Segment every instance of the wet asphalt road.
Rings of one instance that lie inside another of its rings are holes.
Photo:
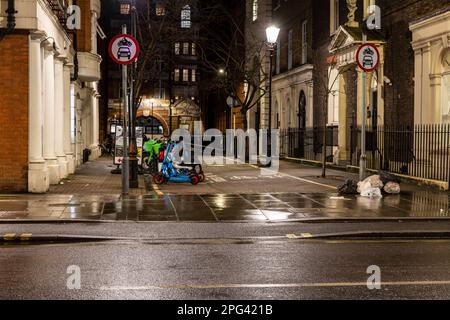
[[[334,186],[341,182],[342,176],[325,180],[317,178],[315,168],[302,168],[285,162],[281,174],[268,178],[258,173],[259,169],[243,166],[209,168],[206,183],[193,188],[190,184],[166,184],[155,194],[120,199],[118,195],[53,195],[39,199],[11,196],[0,199],[0,299],[251,299],[450,299],[450,241],[449,194],[424,190],[404,190],[402,194],[377,200],[351,197],[347,199],[332,199],[335,194]],[[382,290],[368,290],[366,268],[375,264],[381,268]],[[68,266],[78,266],[81,272],[81,290],[67,289]],[[65,243],[54,240],[62,235],[72,240]],[[33,240],[44,236],[54,241],[37,242]],[[442,240],[424,240],[427,234]],[[86,242],[86,236],[103,240]],[[11,243],[10,238],[28,240]],[[61,222],[64,217],[72,221]],[[49,216],[54,222],[45,221]]]
[[[285,239],[273,240],[255,239],[251,241],[233,241],[222,239],[216,239],[199,244],[194,242],[149,244],[144,242],[129,242],[123,241],[77,244],[61,244],[30,246],[4,246],[0,252],[0,298],[5,299],[205,299],[434,299],[450,299],[450,241],[341,241],[291,240]],[[375,264],[381,268],[382,290],[370,290],[365,286],[368,276],[365,269]],[[81,290],[69,290],[66,286],[68,277],[67,268],[72,265],[79,266],[81,271]]]

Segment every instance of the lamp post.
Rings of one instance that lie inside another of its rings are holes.
[[[274,26],[271,26],[266,29],[267,40],[267,44],[269,51],[269,103],[268,126],[268,146],[267,155],[268,159],[271,159],[272,139],[271,133],[272,125],[272,80],[273,60],[274,52],[276,47],[277,41],[279,35],[280,29]]]
[[[130,188],[139,188],[138,167],[138,155],[136,133],[136,100],[134,88],[135,83],[136,63],[132,63],[130,75],[131,75],[130,88],[130,112],[129,116],[130,130],[130,171]],[[136,5],[135,0],[131,0],[131,9],[130,13],[131,19],[131,35],[136,38]]]

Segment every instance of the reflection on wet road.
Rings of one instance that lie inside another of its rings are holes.
[[[329,193],[312,194],[304,193],[225,194],[191,195],[146,195],[131,197],[124,199],[113,195],[81,196],[61,195],[36,198],[24,195],[11,197],[5,196],[0,197],[0,220],[11,219],[25,219],[40,220],[57,219],[155,221],[287,221],[317,218],[367,218],[450,217],[449,210],[449,195],[445,193],[428,192],[404,192],[400,195],[387,196],[381,199],[371,199],[355,196],[337,197],[337,194]]]

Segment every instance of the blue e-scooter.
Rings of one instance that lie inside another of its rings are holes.
[[[163,162],[160,172],[153,176],[153,180],[155,184],[160,185],[168,182],[189,183],[196,185],[203,180],[192,167],[174,164],[173,159],[173,152],[176,145],[173,141],[168,143]]]

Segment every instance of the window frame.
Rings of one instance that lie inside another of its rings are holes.
[[[189,55],[190,51],[189,48],[190,50],[189,46],[189,42],[183,42],[182,54],[185,55]]]
[[[252,21],[254,22],[258,20],[259,8],[259,4],[258,0],[253,0],[252,9]]]
[[[186,29],[190,29],[192,26],[192,14],[191,7],[188,5],[187,5],[183,7],[181,11],[181,28]]]
[[[302,23],[302,49],[301,64],[303,65],[308,63],[308,20],[304,20]]]
[[[182,75],[182,82],[189,82],[189,69],[183,69],[182,72],[183,70]]]

